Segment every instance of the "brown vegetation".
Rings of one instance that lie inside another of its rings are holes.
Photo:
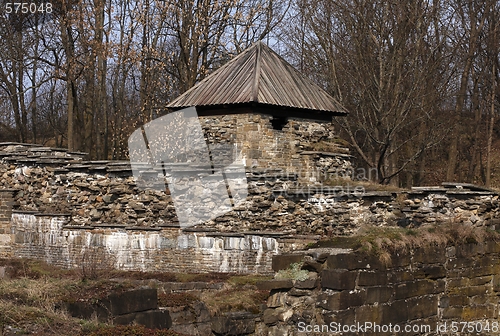
[[[310,244],[308,248],[325,247],[333,247],[348,248],[378,255],[382,261],[386,260],[390,260],[390,255],[399,252],[406,252],[412,249],[423,247],[457,245],[471,243],[482,243],[489,240],[497,241],[500,240],[500,233],[486,228],[479,228],[460,223],[449,222],[430,225],[424,225],[420,227],[410,229],[398,227],[377,227],[368,225],[359,230],[355,235],[348,237],[335,237],[331,239],[320,241],[314,244]]]
[[[140,336],[144,335],[171,336],[183,336],[168,330],[153,330],[138,326],[114,326],[94,320],[83,320],[71,317],[63,308],[64,303],[80,300],[89,301],[102,299],[110,294],[133,289],[144,284],[141,280],[156,280],[160,282],[186,282],[190,281],[217,282],[225,282],[222,291],[213,290],[202,293],[165,293],[160,290],[158,297],[160,307],[188,306],[201,300],[206,304],[212,313],[240,310],[258,312],[260,305],[268,296],[268,292],[257,291],[255,282],[269,278],[263,276],[220,274],[183,274],[114,271],[102,272],[99,279],[82,278],[81,270],[67,270],[52,266],[40,261],[20,259],[0,259],[0,266],[6,267],[7,278],[0,279],[0,331],[8,326],[35,335],[90,335],[94,336],[123,335]]]

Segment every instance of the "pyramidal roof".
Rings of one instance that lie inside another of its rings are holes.
[[[167,107],[177,110],[189,106],[196,106],[199,115],[247,113],[250,106],[252,112],[264,113],[284,117],[294,117],[324,120],[331,120],[332,116],[347,115],[345,109],[332,97],[308,78],[299,72],[264,43],[258,41],[243,52],[170,103]]]

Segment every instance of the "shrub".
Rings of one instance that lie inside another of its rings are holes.
[[[276,279],[287,279],[298,280],[302,281],[307,279],[309,274],[310,273],[306,270],[301,270],[302,263],[292,263],[288,269],[278,271],[275,276]]]

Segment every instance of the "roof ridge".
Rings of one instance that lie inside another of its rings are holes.
[[[263,44],[260,40],[256,42],[256,49],[255,58],[256,56],[255,65],[253,82],[252,95],[252,101],[255,102],[259,102],[258,98],[259,90],[259,83],[261,67],[261,49],[262,51],[261,45]]]

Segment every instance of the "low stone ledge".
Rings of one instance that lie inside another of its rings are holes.
[[[245,232],[240,232],[244,235],[253,235],[267,237],[274,237],[276,238],[281,237],[285,237],[286,233],[285,232],[273,231],[243,231]]]
[[[140,231],[161,231],[161,228],[157,227],[125,227],[125,230],[133,231],[131,230]]]
[[[97,229],[104,228],[114,228],[123,229],[127,228],[127,225],[125,224],[96,224],[91,226]]]
[[[241,238],[245,237],[245,235],[241,233],[227,232],[216,232],[206,231],[208,233],[204,234],[208,237],[234,237]],[[205,232],[204,231],[200,231],[203,232]],[[199,230],[198,232],[200,232]]]
[[[73,215],[66,213],[60,213],[62,214],[56,213],[35,213],[34,216],[41,217],[70,217]]]
[[[64,225],[63,224],[62,229],[73,230],[92,230],[96,228],[94,226],[90,226],[84,225],[86,226],[72,225]]]
[[[191,227],[187,227],[182,229],[183,232],[214,232],[217,230],[214,228],[203,228]],[[179,226],[180,228],[180,223]],[[174,225],[173,223],[172,225]]]
[[[172,325],[172,320],[168,311],[166,310],[154,309],[156,310],[151,310],[140,312],[126,314],[114,317],[112,322],[115,324],[122,325],[139,324],[152,329],[169,329]]]
[[[265,290],[284,289],[291,289],[293,286],[293,281],[290,279],[286,279],[282,280],[278,279],[274,279],[272,280],[260,281],[256,283],[257,288],[260,290]]]

